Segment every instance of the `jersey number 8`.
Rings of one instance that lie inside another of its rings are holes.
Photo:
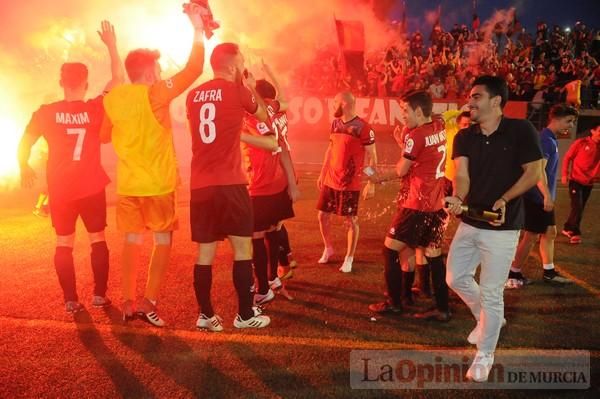
[[[216,138],[216,126],[214,122],[216,115],[216,108],[214,103],[206,103],[201,107],[199,115],[200,117],[199,129],[200,137],[203,143],[207,144],[211,144]]]

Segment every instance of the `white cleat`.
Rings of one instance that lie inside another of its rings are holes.
[[[205,329],[210,331],[217,332],[223,331],[222,319],[217,315],[212,316],[214,317],[208,318],[205,314],[201,313],[197,320],[196,327],[200,329]]]
[[[270,319],[268,316],[260,314],[254,316],[247,320],[242,320],[240,315],[238,314],[235,319],[233,325],[237,328],[241,329],[246,328],[264,328],[270,324]],[[255,313],[256,314],[256,310]]]
[[[324,264],[328,263],[330,258],[334,255],[334,251],[333,248],[325,248],[321,257],[318,261],[319,264]]]

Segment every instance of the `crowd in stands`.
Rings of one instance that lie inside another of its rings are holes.
[[[380,51],[365,54],[363,70],[358,74],[343,73],[342,62],[338,51],[330,49],[321,51],[313,64],[298,70],[296,80],[306,90],[325,95],[331,94],[342,89],[350,89],[362,96],[395,96],[412,89],[428,89],[434,99],[449,99],[464,98],[475,77],[480,74],[489,74],[502,76],[509,82],[511,100],[529,101],[553,104],[566,99],[565,85],[575,80],[581,80],[581,106],[586,107],[598,107],[598,93],[600,89],[600,30],[591,30],[580,21],[571,29],[563,29],[556,25],[551,28],[544,22],[539,22],[534,37],[522,27],[511,24],[508,28],[502,23],[497,23],[489,33],[456,24],[449,32],[443,30],[440,24],[436,24],[428,38],[418,31],[411,34],[402,34],[398,40],[390,46]]]

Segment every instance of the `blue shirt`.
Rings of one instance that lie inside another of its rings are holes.
[[[544,159],[547,161],[545,171],[552,200],[554,201],[556,197],[557,177],[559,160],[559,156],[557,139],[553,132],[549,128],[544,128],[540,134],[541,146]],[[524,195],[528,199],[538,203],[543,204],[543,196],[537,186],[535,186],[528,191]]]

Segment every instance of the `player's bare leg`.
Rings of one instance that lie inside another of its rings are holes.
[[[324,245],[325,248],[321,257],[317,262],[321,264],[325,264],[329,262],[329,260],[334,254],[333,246],[331,242],[331,214],[319,210],[318,215],[319,226]]]
[[[531,232],[524,231],[518,244],[514,259],[511,266],[507,282],[506,283],[505,288],[509,289],[520,288],[524,285],[528,284],[530,281],[523,276],[521,267],[527,259],[531,251],[539,236],[539,234]]]
[[[556,226],[549,226],[544,234],[540,235],[539,249],[544,271],[543,278],[545,282],[564,284],[572,283],[573,281],[562,276],[555,270],[554,263],[554,242],[557,235],[557,231]]]
[[[344,273],[351,273],[353,260],[357,245],[359,236],[359,225],[357,216],[346,217],[347,226],[348,224],[347,243],[347,250],[345,258],[343,263],[339,270]]]

